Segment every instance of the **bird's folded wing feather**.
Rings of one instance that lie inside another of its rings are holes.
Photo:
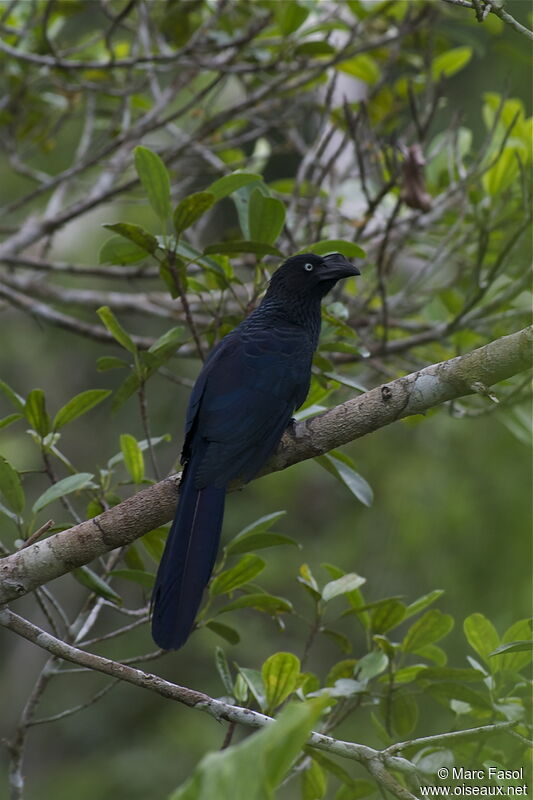
[[[249,480],[256,474],[275,448],[294,411],[303,401],[308,391],[312,349],[307,346],[305,333],[295,326],[287,326],[281,330],[239,331],[225,339],[206,364],[198,380],[190,402],[186,429],[188,433],[184,449],[186,458],[197,436],[209,443],[205,455],[195,474],[195,484],[199,487],[211,484],[221,486],[238,477]]]

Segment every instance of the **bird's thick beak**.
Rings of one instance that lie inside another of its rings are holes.
[[[324,261],[327,267],[321,271],[321,279],[326,280],[338,280],[353,276],[357,276],[361,274],[359,268],[351,263],[346,257],[339,253],[335,253],[324,256]]]

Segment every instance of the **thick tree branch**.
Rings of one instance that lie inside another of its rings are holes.
[[[477,393],[483,393],[483,389],[532,367],[531,349],[533,338],[533,326],[494,341],[465,355],[439,363],[375,388],[324,413],[299,423],[285,433],[276,453],[269,461],[261,474],[281,470],[293,464],[322,454],[408,416],[419,414],[450,400]],[[115,548],[128,544],[172,518],[177,500],[177,476],[172,476],[140,492],[98,516],[34,544],[0,560],[0,603],[11,601]]]

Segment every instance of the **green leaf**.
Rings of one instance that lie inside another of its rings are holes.
[[[261,674],[258,670],[246,668],[239,668],[239,673],[252,695],[256,700],[261,710],[265,710],[266,704],[263,681]]]
[[[122,327],[109,307],[103,306],[97,309],[97,313],[107,329],[118,342],[127,350],[132,354],[136,355],[137,351],[136,346],[127,332]]]
[[[416,652],[422,657],[432,661],[440,667],[444,666],[447,662],[447,656],[444,650],[437,645],[433,644],[429,644],[421,648]]]
[[[433,590],[433,591],[422,596],[412,603],[407,606],[405,610],[405,617],[406,619],[418,613],[426,608],[442,596],[445,590]]]
[[[428,611],[420,618],[411,625],[404,638],[402,644],[402,649],[406,652],[420,652],[421,649],[439,640],[448,634],[452,629],[455,623],[452,616],[443,614],[439,610],[433,609]]]
[[[387,667],[389,660],[387,656],[381,651],[375,651],[367,654],[357,662],[357,672],[356,674],[357,680],[361,681],[370,680],[384,671]]]
[[[274,792],[300,752],[327,701],[322,699],[291,705],[282,712],[278,720],[249,737],[245,741],[224,750],[208,754],[201,761],[185,784],[173,793],[170,800],[205,800],[210,797],[219,800],[274,800]]]
[[[139,376],[135,373],[130,373],[119,386],[114,395],[111,408],[112,412],[115,413],[134,393],[140,387],[140,381]]]
[[[505,632],[501,640],[501,647],[496,649],[506,648],[506,654],[501,661],[501,670],[519,671],[532,660],[533,656],[531,638],[531,620],[527,618],[518,621],[511,625]],[[492,658],[492,653],[488,655]]]
[[[460,681],[479,681],[484,679],[485,674],[479,670],[471,668],[434,667],[427,667],[418,675],[418,679],[424,680],[451,681],[449,680]]]
[[[19,514],[23,512],[25,505],[25,496],[21,481],[18,472],[13,468],[9,462],[0,455],[0,492],[9,508]]]
[[[371,621],[372,629],[375,633],[380,634],[384,633],[400,624],[404,619],[406,615],[406,607],[402,602],[394,598],[390,598],[385,601],[374,608],[371,614]]]
[[[130,223],[120,223],[106,223],[102,226],[113,231],[123,238],[132,242],[147,253],[153,254],[159,248],[157,238],[138,225]]]
[[[52,424],[52,429],[56,430],[87,412],[101,402],[111,394],[111,390],[99,389],[85,391],[75,396],[62,407],[57,413]]]
[[[138,262],[146,258],[147,253],[145,249],[134,243],[126,240],[121,236],[113,236],[105,241],[99,250],[98,259],[99,264],[110,263],[108,264],[126,265]]]
[[[19,412],[24,412],[25,404],[24,399],[17,393],[4,381],[0,379],[0,390]]]
[[[497,161],[485,173],[482,179],[483,187],[487,193],[493,197],[497,196],[515,182],[519,172],[519,163],[517,158],[517,154],[521,157],[522,163],[527,160],[527,147],[517,147],[513,145],[508,145],[502,151],[499,156]]]
[[[329,582],[322,588],[322,598],[324,602],[327,602],[335,597],[352,591],[358,588],[366,582],[366,578],[362,577],[355,573],[346,573],[345,575],[335,580]]]
[[[405,690],[397,690],[393,693],[389,712],[391,725],[397,737],[401,739],[407,738],[412,732],[416,726],[418,719],[418,706],[412,694]]]
[[[205,623],[205,626],[224,639],[230,644],[234,645],[240,643],[240,634],[232,627],[212,620]]]
[[[169,218],[171,214],[170,189],[170,181],[168,172],[163,162],[159,156],[148,148],[138,145],[134,150],[134,158],[136,170],[151,206],[159,218],[163,221]]]
[[[221,242],[209,245],[203,250],[204,254],[223,254],[246,253],[252,253],[259,256],[272,255],[281,257],[282,255],[278,248],[266,243],[243,240],[231,241]]]
[[[46,436],[50,430],[50,420],[45,407],[45,397],[44,392],[40,389],[34,389],[28,394],[25,405],[24,410],[25,415],[32,428],[42,437]]]
[[[225,548],[227,554],[232,554],[252,551],[253,550],[279,545],[289,544],[299,546],[293,539],[278,534],[266,533],[276,522],[286,514],[286,511],[278,511],[262,517],[258,519],[240,531],[229,543]]]
[[[231,696],[233,693],[233,682],[228,662],[224,650],[218,646],[215,649],[215,665],[220,678],[226,692]]]
[[[12,424],[12,423],[24,418],[24,415],[20,413],[13,413],[0,420],[0,429],[5,428]]]
[[[195,223],[198,219],[212,207],[215,201],[214,195],[209,192],[197,192],[186,197],[178,204],[174,212],[173,219],[175,231],[179,235],[185,230]]]
[[[119,368],[129,367],[128,362],[124,360],[117,357],[104,356],[97,359],[97,371],[104,371]]]
[[[335,630],[327,628],[321,628],[321,633],[331,639],[345,654],[349,654],[352,649],[352,645],[348,637]]]
[[[335,69],[363,81],[371,86],[378,82],[381,76],[379,67],[373,58],[365,54],[361,54],[350,59],[341,62],[336,65]]]
[[[324,754],[323,752],[313,749],[312,754],[312,758],[324,769],[333,775],[343,783],[348,786],[353,786],[354,780],[348,772],[341,766]],[[372,791],[375,791],[375,785],[372,784]]]
[[[321,800],[325,795],[327,788],[327,784],[326,775],[316,760],[311,759],[310,766],[304,770],[301,776],[301,794],[302,800]],[[291,5],[291,2],[285,5]]]
[[[454,682],[439,681],[428,686],[426,690],[433,697],[446,706],[450,708],[450,700],[458,700],[484,712],[490,712],[491,716],[493,712],[491,704],[488,699],[468,686]]]
[[[145,588],[152,589],[155,582],[155,574],[139,569],[117,569],[111,571],[110,575],[130,581],[139,584]]]
[[[285,546],[290,545],[298,548],[302,547],[299,543],[290,537],[274,533],[266,533],[262,534],[253,534],[248,536],[244,539],[237,541],[233,540],[226,548],[226,552],[232,555],[245,553],[277,546]]]
[[[533,652],[533,640],[522,640],[501,645],[488,655],[491,657],[504,653],[526,652],[531,653]]]
[[[146,571],[145,565],[138,548],[136,544],[133,543],[126,547],[124,554],[124,561],[127,567],[131,569],[135,569],[143,571]],[[94,509],[92,507],[90,510],[95,512],[91,514],[87,514],[91,519],[101,513],[104,510],[100,503],[97,503]],[[93,504],[95,501],[91,501]]]
[[[324,455],[316,457],[315,461],[334,476],[349,489],[358,500],[368,507],[372,505],[373,499],[373,492],[371,487],[368,483],[354,468],[351,459],[338,451],[332,451]]]
[[[89,486],[94,476],[92,473],[76,473],[65,478],[59,481],[47,489],[35,502],[32,508],[33,513],[37,513],[49,504],[57,499],[73,492],[78,491]]]
[[[214,181],[211,185],[207,187],[206,191],[214,196],[215,202],[219,201],[246,185],[253,182],[262,181],[261,175],[253,173],[235,172]]]
[[[312,252],[318,255],[324,255],[338,252],[348,258],[364,258],[366,255],[365,251],[357,244],[343,240],[333,239],[324,239],[302,248],[299,252]]]
[[[142,452],[136,439],[131,434],[120,434],[120,446],[124,459],[124,463],[128,472],[134,483],[141,483],[144,478],[144,460]]]
[[[431,66],[431,74],[433,81],[437,82],[443,77],[450,77],[466,66],[472,57],[473,51],[471,47],[465,46],[445,51],[433,60]]]
[[[335,51],[334,47],[327,42],[316,40],[311,40],[300,44],[296,47],[294,52],[296,56],[326,56],[333,55]]]
[[[287,652],[278,652],[269,657],[262,665],[261,673],[265,690],[265,694],[267,707],[271,713],[287,699],[292,692],[296,689],[298,678],[300,671],[300,660],[294,654]]]
[[[182,344],[185,337],[185,330],[183,326],[175,326],[167,331],[153,343],[147,352],[159,354],[163,351],[174,351]]]
[[[149,532],[140,538],[140,542],[153,560],[158,563],[162,557],[168,532],[166,528],[158,528]]]
[[[284,598],[263,593],[256,593],[254,594],[244,595],[224,606],[217,611],[217,615],[231,611],[244,608],[250,608],[267,613],[271,615],[276,615],[282,613],[292,613],[293,607],[291,603]]]
[[[500,663],[490,660],[490,653],[497,649],[500,644],[500,638],[493,624],[482,613],[474,613],[467,617],[464,621],[463,629],[467,640],[470,645],[489,667],[493,671],[497,671]]]
[[[280,200],[266,196],[258,189],[254,189],[250,197],[249,214],[249,223],[250,239],[253,241],[272,244],[276,241],[283,227],[285,219],[285,206]]]
[[[309,9],[304,7],[294,0],[290,2],[276,2],[272,4],[272,12],[279,29],[283,36],[288,36],[300,27],[307,18],[309,14]]]
[[[122,598],[101,578],[93,571],[85,566],[71,570],[70,574],[81,584],[99,596],[103,597],[116,605],[122,605]]]
[[[251,239],[249,220],[250,201],[252,193],[257,189],[266,196],[270,196],[270,192],[268,188],[261,179],[256,181],[251,182],[235,191],[232,198],[237,211],[240,227],[244,237],[247,241]]]
[[[252,554],[248,554],[243,556],[235,566],[223,572],[212,581],[209,588],[210,595],[214,596],[225,593],[229,593],[253,579],[257,575],[265,568],[266,564],[261,558]]]

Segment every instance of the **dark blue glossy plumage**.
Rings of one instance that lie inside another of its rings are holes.
[[[189,635],[216,557],[223,517],[226,487],[234,479],[251,480],[273,453],[294,412],[304,401],[309,389],[312,360],[320,332],[320,300],[339,279],[358,274],[358,270],[339,254],[323,257],[307,253],[289,259],[274,274],[262,303],[233,331],[220,342],[207,359],[192,391],[187,414],[182,461],[184,468],[177,511],[159,568],[153,595],[152,634],[157,644],[165,649],[179,648]]]

